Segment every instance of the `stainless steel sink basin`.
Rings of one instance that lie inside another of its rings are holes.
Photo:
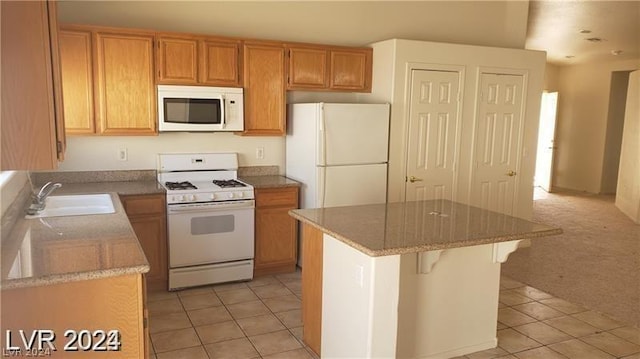
[[[89,195],[76,195],[54,196],[46,198],[46,206],[43,210],[34,215],[27,215],[26,218],[35,218],[52,217],[69,216],[90,215],[116,213],[110,194],[91,194]]]

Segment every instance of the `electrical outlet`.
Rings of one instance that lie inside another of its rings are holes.
[[[259,159],[264,159],[264,147],[260,147],[256,148],[256,158]]]
[[[126,148],[122,148],[118,150],[118,160],[123,161],[127,161],[128,159],[128,155],[127,150]]]

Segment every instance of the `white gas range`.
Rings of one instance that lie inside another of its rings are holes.
[[[169,290],[201,285],[252,279],[253,275],[254,241],[254,216],[255,200],[253,187],[237,179],[238,162],[236,153],[195,153],[191,154],[158,154],[158,181],[165,187],[167,194],[167,219],[169,250]]]

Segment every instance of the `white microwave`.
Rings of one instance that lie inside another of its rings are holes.
[[[158,85],[158,116],[159,124],[158,128],[160,132],[175,131],[193,132],[202,131],[244,131],[244,123],[243,88],[238,88],[190,86]]]

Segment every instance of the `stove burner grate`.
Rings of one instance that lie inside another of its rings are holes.
[[[234,179],[229,179],[231,180],[212,180],[213,184],[217,185],[222,188],[244,187],[246,187],[246,185],[245,184]]]
[[[188,181],[185,181],[181,182],[165,182],[165,184],[169,190],[182,190],[197,189],[197,187]]]

